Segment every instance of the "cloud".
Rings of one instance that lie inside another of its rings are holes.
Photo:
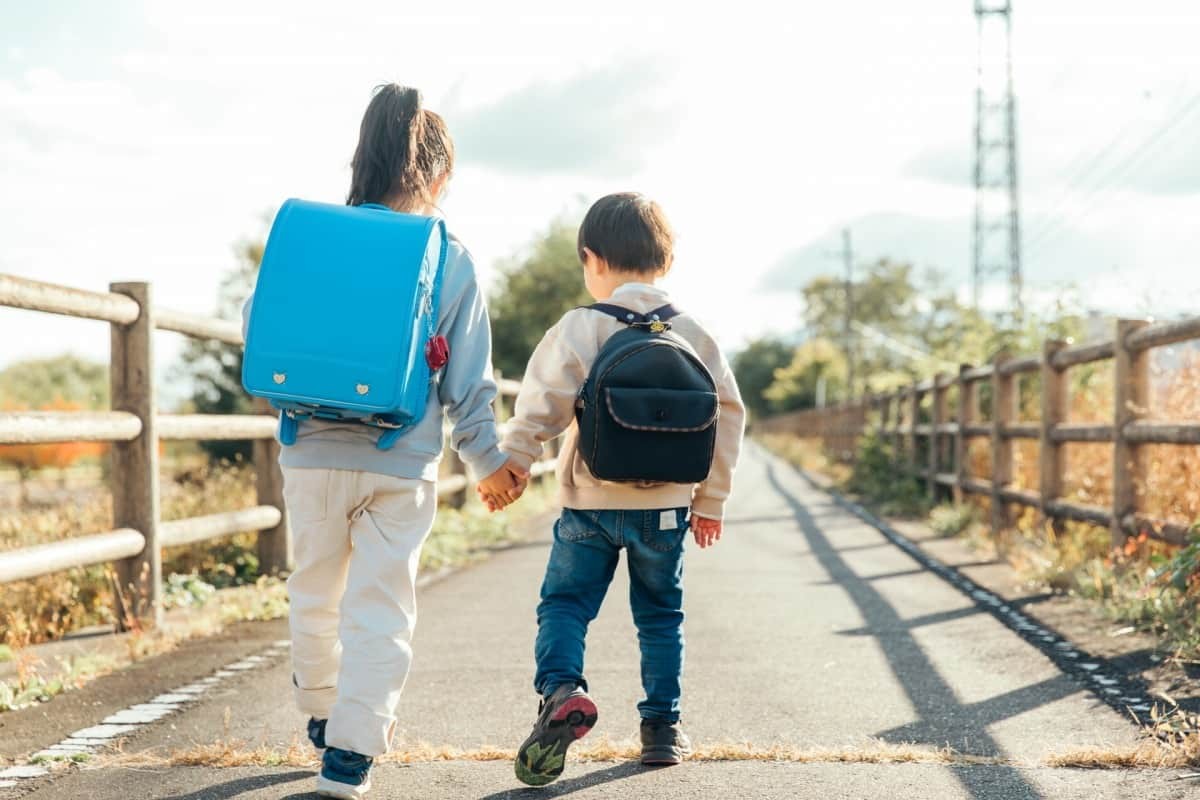
[[[973,185],[973,155],[970,148],[965,145],[958,146],[947,145],[936,147],[926,148],[908,162],[904,168],[904,175],[924,179],[957,187]]]
[[[461,112],[447,111],[462,162],[477,163],[506,172],[529,175],[558,174],[612,176],[634,172],[645,164],[646,147],[662,139],[673,127],[673,110],[654,96],[663,76],[654,66],[644,61],[582,73],[563,81],[533,83],[490,104]]]

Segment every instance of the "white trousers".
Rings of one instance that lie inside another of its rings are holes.
[[[302,714],[327,721],[326,744],[374,757],[388,752],[396,719],[395,712],[412,662],[411,637],[416,621],[415,583],[421,548],[432,527],[437,503],[436,485],[428,481],[403,479],[366,472],[304,468],[284,468],[285,496],[293,536],[295,569],[288,581],[294,691]]]

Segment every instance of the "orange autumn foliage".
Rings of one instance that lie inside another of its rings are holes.
[[[9,464],[25,474],[49,467],[60,468],[68,467],[85,457],[98,455],[104,452],[105,444],[98,442],[65,442],[45,444],[12,444],[0,445],[0,461]],[[80,405],[57,399],[38,410],[67,411],[80,410]],[[5,410],[25,410],[7,405]]]

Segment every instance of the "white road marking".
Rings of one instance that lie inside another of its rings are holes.
[[[137,703],[110,715],[97,724],[77,731],[61,741],[30,756],[26,763],[12,766],[0,771],[0,789],[17,786],[19,781],[47,776],[53,768],[72,763],[72,756],[88,755],[110,744],[118,737],[132,733],[147,725],[176,713],[186,704],[199,700],[201,696],[226,680],[250,670],[268,666],[279,657],[285,655],[291,643],[286,640],[279,640],[261,654],[252,655],[218,669],[213,674],[155,697],[149,702]],[[48,763],[29,763],[35,761]]]

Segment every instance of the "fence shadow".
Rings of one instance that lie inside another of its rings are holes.
[[[986,732],[987,725],[1080,691],[1065,675],[975,704],[963,704],[914,637],[912,621],[905,621],[870,580],[858,576],[818,525],[808,506],[780,481],[775,460],[766,461],[767,483],[790,507],[812,553],[826,573],[835,577],[857,608],[865,624],[855,633],[876,635],[882,652],[918,717],[918,721],[877,735],[892,743],[917,743],[937,747],[961,740],[964,727],[968,725],[980,755],[999,755],[999,744]],[[1014,766],[999,766],[986,770],[950,764],[948,768],[971,796],[980,800],[1043,797]]]

